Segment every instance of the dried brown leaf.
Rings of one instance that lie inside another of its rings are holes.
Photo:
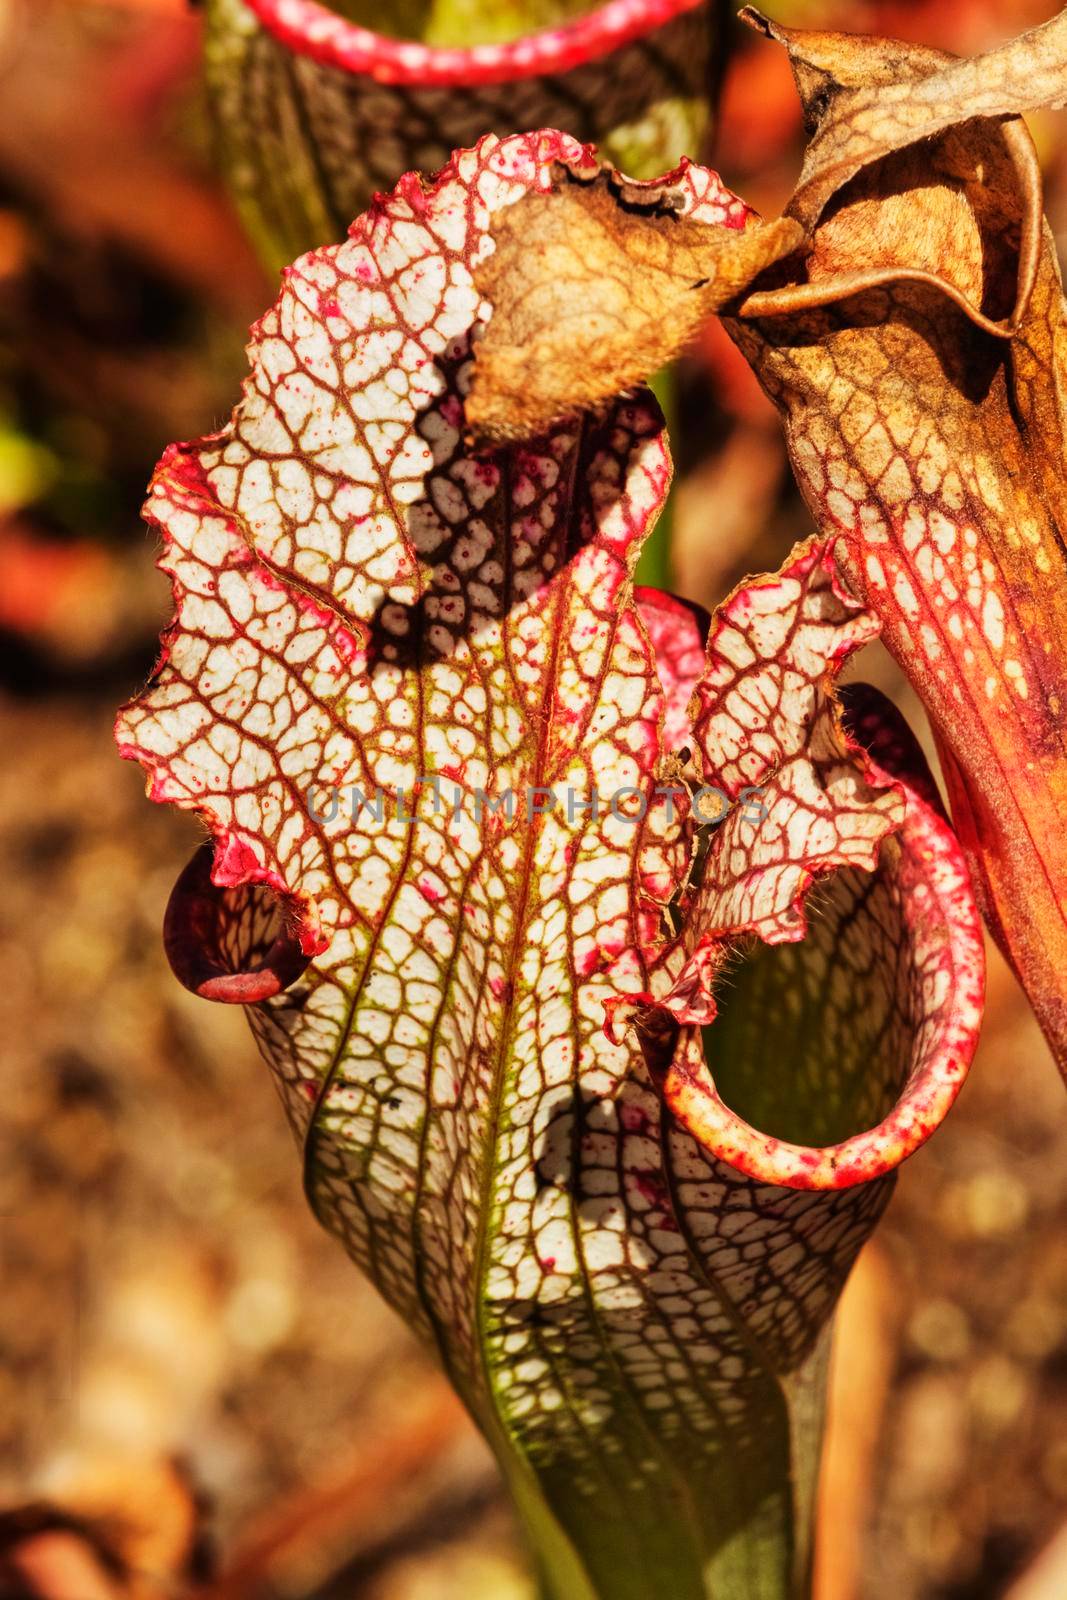
[[[477,286],[493,308],[487,331],[478,347],[472,388],[465,407],[468,423],[478,438],[495,442],[536,435],[563,417],[603,403],[636,384],[679,352],[710,314],[736,298],[763,269],[801,243],[802,227],[790,218],[764,226],[705,170],[687,164],[664,180],[636,185],[606,166],[589,179],[560,164],[552,193],[529,195],[501,214],[493,228],[494,251],[476,273]]]
[[[975,62],[960,62],[912,45],[831,34],[804,34],[760,24],[788,47],[813,134],[800,184],[788,210],[812,227],[806,255],[767,276],[728,325],[784,417],[793,469],[822,532],[842,536],[837,550],[855,586],[882,621],[884,639],[922,695],[944,753],[955,821],[983,890],[987,917],[1020,976],[1060,1062],[1067,1063],[1067,845],[1061,821],[1067,796],[1067,521],[1064,516],[1067,443],[1067,321],[1055,253],[1042,219],[1040,176],[1032,142],[1015,112],[1067,99],[1067,12]]]
[[[930,138],[970,118],[999,118],[1067,103],[1064,57],[1067,52],[1067,12],[979,57],[958,59],[925,47],[850,33],[796,30],[780,26],[751,6],[739,14],[752,27],[786,46],[809,124],[815,123],[798,185],[786,211],[811,229],[832,196],[865,166],[906,145]]]

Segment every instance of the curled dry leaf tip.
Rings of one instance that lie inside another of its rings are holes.
[[[586,174],[560,167],[550,192],[529,196],[495,221],[492,248],[475,279],[491,310],[476,356],[466,413],[474,437],[491,442],[533,436],[567,416],[605,404],[640,383],[679,353],[712,313],[732,301],[766,267],[790,253],[803,241],[803,228],[790,217],[765,225],[710,172],[684,160],[675,173],[637,184],[605,164]]]

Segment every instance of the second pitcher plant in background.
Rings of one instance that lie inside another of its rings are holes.
[[[574,0],[354,0],[207,0],[206,71],[223,166],[249,230],[269,265],[278,267],[303,250],[338,239],[376,190],[389,189],[406,170],[436,171],[454,151],[488,132],[507,133],[551,126],[597,143],[633,176],[652,177],[688,154],[699,154],[709,126],[725,31],[722,0],[611,0],[602,6]]]

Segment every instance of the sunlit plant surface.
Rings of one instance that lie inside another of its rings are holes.
[[[214,0],[213,73],[236,185],[266,250],[320,243],[285,270],[280,297],[253,330],[244,395],[220,432],[164,453],[147,502],[177,606],[153,680],[119,715],[119,748],[147,769],[151,797],[197,811],[211,836],[175,886],[164,933],[175,973],[205,998],[245,1004],[299,1140],[310,1204],[440,1359],[497,1455],[545,1584],[556,1600],[773,1600],[806,1592],[830,1318],[847,1271],[887,1201],[893,1170],[938,1127],[965,1079],[981,1019],[983,952],[967,863],[912,734],[874,690],[836,687],[842,665],[881,630],[924,696],[943,748],[953,813],[991,921],[1055,1046],[1063,1028],[1058,807],[1062,791],[1062,300],[1022,110],[1063,98],[1064,18],[973,64],[882,41],[786,33],[813,139],[787,215],[765,225],[708,170],[687,160],[663,178],[624,176],[568,132],[488,132],[429,179],[410,172],[368,204],[360,161],[349,171],[363,211],[340,244],[329,175],[367,144],[376,84],[404,79],[395,149],[406,156],[405,95],[434,93],[460,129],[477,123],[484,78],[552,100],[563,72],[613,76],[602,13],[479,52],[384,40],[303,0]],[[785,413],[793,460],[820,531],[723,600],[712,618],[633,577],[671,481],[668,439],[646,380],[718,311]],[[660,28],[711,26],[699,5],[610,6],[638,60]],[[610,107],[603,136],[656,141],[666,124],[647,97]]]

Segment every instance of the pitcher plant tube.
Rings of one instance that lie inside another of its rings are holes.
[[[1067,103],[1067,13],[974,61],[894,41],[783,29],[749,12],[748,19],[788,47],[808,120],[810,144],[797,190],[776,227],[795,226],[799,239],[719,311],[783,416],[796,477],[823,536],[834,539],[842,573],[883,624],[883,637],[921,696],[936,732],[955,821],[971,862],[989,926],[1018,973],[1061,1067],[1067,1067],[1067,628],[1067,557],[1063,509],[1067,492],[1067,320],[1055,250],[1042,215],[1040,175],[1032,142],[1018,112]],[[518,437],[572,410],[571,374],[580,374],[582,404],[598,404],[654,371],[688,337],[705,309],[704,243],[687,216],[652,215],[561,176],[554,194],[505,215],[484,281],[495,310],[480,357],[467,417],[486,440]],[[579,211],[596,248],[566,273],[541,260],[540,240],[553,245],[565,214]],[[645,262],[651,251],[674,279],[657,321]],[[618,321],[615,307],[632,296],[642,338]],[[537,355],[525,385],[514,381],[520,345]]]
[[[248,228],[268,264],[279,268],[300,252],[339,238],[377,190],[390,189],[406,170],[434,171],[486,132],[506,133],[555,126],[599,145],[624,169],[648,178],[703,148],[722,59],[725,27],[722,0],[611,0],[600,6],[568,0],[419,0],[373,5],[357,0],[331,5],[314,0],[207,0],[206,65],[221,161]]]
[[[706,1600],[805,1592],[831,1313],[847,1271],[886,1203],[895,1169],[943,1119],[967,1072],[981,1015],[983,943],[963,857],[911,735],[873,690],[836,694],[839,668],[879,631],[875,615],[843,589],[822,536],[798,544],[779,571],[742,584],[710,619],[631,578],[671,478],[661,412],[643,388],[517,442],[473,448],[464,414],[476,346],[497,314],[479,286],[501,218],[560,184],[625,186],[569,135],[541,132],[480,140],[427,184],[410,174],[352,225],[345,243],[314,250],[285,271],[281,296],[254,329],[243,397],[220,432],[165,452],[147,501],[177,605],[152,681],[119,715],[120,751],[145,767],[151,797],[196,812],[211,835],[177,885],[167,916],[167,947],[181,980],[210,999],[243,1003],[298,1138],[310,1205],[439,1358],[498,1457],[545,1586],[555,1600]],[[690,165],[640,192],[648,209],[674,208],[719,240],[708,273],[771,242],[710,171]]]

